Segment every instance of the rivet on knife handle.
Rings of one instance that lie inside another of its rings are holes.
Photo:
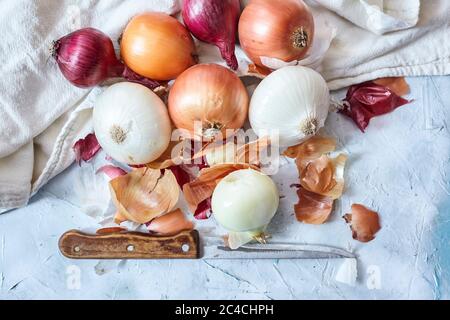
[[[59,241],[59,247],[62,254],[68,258],[75,259],[200,259],[199,235],[197,230],[186,231],[174,236],[166,237],[153,236],[148,234],[135,232],[125,232],[97,235],[89,235],[76,230],[71,230],[62,235]]]

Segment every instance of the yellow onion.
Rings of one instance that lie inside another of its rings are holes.
[[[224,67],[214,64],[200,64],[192,67],[179,76],[169,94],[169,113],[176,127],[184,130],[185,134],[194,139],[204,138],[206,140],[214,140],[221,132],[224,139],[229,135],[230,131],[239,129],[243,126],[248,114],[249,98],[246,88],[236,74]]]
[[[156,80],[171,80],[176,78],[184,71],[196,63],[196,57],[194,41],[189,32],[181,23],[174,18],[164,13],[149,12],[135,17],[128,24],[123,34],[121,42],[121,54],[125,64],[135,72],[143,76]]]
[[[312,44],[314,33],[314,19],[308,7],[300,0],[252,0],[244,10],[241,16],[239,24],[239,32],[240,44],[245,52],[253,62],[260,66],[264,66],[260,57],[269,58],[274,58],[289,62],[304,58]]]

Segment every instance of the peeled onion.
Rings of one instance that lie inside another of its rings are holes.
[[[137,73],[148,78],[159,80],[171,80],[176,78],[184,71],[196,63],[196,55],[194,42],[189,32],[178,20],[164,13],[149,12],[135,17],[128,24],[123,34],[121,42],[121,54],[123,59],[127,66]]]
[[[304,58],[312,44],[314,33],[314,19],[308,7],[300,0],[252,0],[244,10],[241,16],[239,24],[239,32],[240,44],[245,52],[253,62],[260,66],[264,66],[260,57],[274,58],[289,62]]]
[[[167,109],[162,100],[151,90],[139,84],[124,82],[110,86],[98,99],[94,107],[93,117],[95,133],[100,144],[107,154],[118,161],[134,165],[145,164],[153,161],[160,157],[169,145],[171,137],[171,124]]]
[[[179,76],[169,94],[169,108],[170,116],[177,128],[185,130],[190,136],[189,138],[212,140],[216,138],[221,132],[223,138],[229,136],[233,130],[239,129],[243,126],[248,114],[249,97],[246,88],[236,74],[224,67],[214,64],[200,64],[192,67]]]
[[[277,136],[281,146],[288,147],[296,145],[315,135],[321,127],[323,127],[328,116],[330,101],[329,90],[325,81],[320,74],[313,70],[305,67],[297,66],[285,67],[274,72],[263,80],[254,92],[250,105],[249,117],[251,125],[256,134],[261,137],[268,135]]]
[[[255,170],[247,169],[233,172],[223,179],[217,186],[214,191],[212,199],[212,207],[215,219],[222,226],[229,231],[234,232],[245,232],[250,233],[256,238],[263,237],[263,232],[274,216],[277,211],[279,204],[279,193],[275,184],[271,178]]]

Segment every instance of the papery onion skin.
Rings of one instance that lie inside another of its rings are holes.
[[[110,181],[109,185],[113,202],[118,210],[114,219],[117,224],[128,221],[144,224],[156,218],[173,210],[178,202],[180,191],[176,178],[170,170],[164,171],[145,168],[140,168],[132,171],[126,175],[120,176]]]
[[[238,232],[256,232],[254,236],[258,236],[257,232],[262,233],[265,228],[270,222],[278,210],[279,202],[279,193],[275,184],[271,178],[255,170],[250,169],[236,171],[230,174],[222,180],[217,186],[214,191],[212,199],[212,207],[214,216],[218,223],[229,231]]]
[[[378,84],[372,81],[367,82],[351,86],[348,90],[344,105],[340,112],[352,119],[361,131],[364,133],[368,126],[372,118],[386,114],[398,108],[411,102],[399,96],[389,88]]]
[[[81,162],[83,161],[87,162],[94,158],[94,157],[101,149],[101,147],[95,134],[89,134],[83,139],[78,140],[74,145],[73,148],[75,155],[76,161],[81,167]]]
[[[294,206],[295,213],[298,221],[309,224],[319,225],[325,223],[329,218],[333,210],[333,206],[334,200],[329,197],[320,195],[313,192],[307,190],[300,186],[297,192],[299,199],[299,203]]]
[[[301,143],[315,135],[321,127],[323,127],[328,116],[330,103],[330,96],[328,87],[322,76],[314,70],[300,66],[289,66],[275,71],[265,78],[256,89],[252,97],[249,112],[249,118],[252,128],[260,138],[268,134],[277,134],[282,147],[290,147]]]
[[[196,63],[196,55],[194,42],[189,32],[178,20],[164,13],[149,12],[135,17],[128,24],[123,34],[121,42],[121,54],[125,64],[135,72],[148,78],[165,81],[175,79],[184,71]]]
[[[176,208],[176,210],[163,215],[154,219],[146,224],[147,228],[150,232],[158,235],[171,236],[176,235],[182,231],[186,231],[193,230],[194,226],[193,222],[189,221],[182,210]]]
[[[195,37],[202,41],[216,45],[220,49],[222,57],[224,58],[230,68],[234,70],[238,69],[238,62],[235,53],[235,48],[236,36],[240,12],[240,0],[184,0],[182,13],[185,24]]]
[[[314,38],[314,19],[308,7],[300,0],[252,0],[244,10],[241,16],[239,24],[239,33],[240,43],[243,49],[252,61],[258,65],[262,66],[261,57],[265,57],[276,58],[288,62],[300,60],[306,56]]]
[[[177,128],[182,129],[189,133],[191,139],[197,139],[214,140],[221,132],[223,140],[232,133],[228,131],[240,129],[244,124],[248,114],[249,97],[246,88],[236,74],[224,67],[214,64],[200,64],[192,67],[183,73],[176,81],[169,95],[169,112],[172,120]],[[200,122],[201,126],[196,126],[196,122]]]
[[[372,81],[376,84],[379,85],[386,87],[390,90],[396,94],[401,97],[406,95],[410,93],[410,87],[405,78],[406,77],[388,77],[386,78],[380,78],[376,80]]]
[[[351,213],[344,215],[345,220],[350,226],[352,231],[352,235],[354,239],[364,243],[370,242],[374,239],[377,232],[381,230],[380,218],[378,213],[369,209],[363,205],[359,204],[353,204],[351,208]]]
[[[123,82],[109,87],[96,101],[93,114],[94,128],[99,142],[107,154],[115,160],[132,165],[146,164],[155,160],[162,155],[169,145],[171,136],[171,125],[166,106],[158,96],[146,87],[135,83]]]
[[[52,50],[52,54],[56,61],[62,73],[68,81],[80,88],[87,88],[95,86],[103,82],[111,77],[119,77],[123,74],[124,66],[119,61],[116,56],[112,41],[105,33],[93,28],[84,28],[67,35],[54,42]]]

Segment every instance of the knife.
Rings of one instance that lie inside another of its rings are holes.
[[[287,243],[253,244],[246,245],[236,250],[232,250],[222,245],[212,244],[201,246],[200,233],[196,230],[182,232],[174,236],[156,236],[144,233],[124,231],[122,230],[99,234],[89,234],[75,230],[71,230],[62,235],[59,241],[59,249],[64,256],[71,259],[202,259],[328,259],[355,258],[355,254],[339,248],[317,245],[307,245]]]

